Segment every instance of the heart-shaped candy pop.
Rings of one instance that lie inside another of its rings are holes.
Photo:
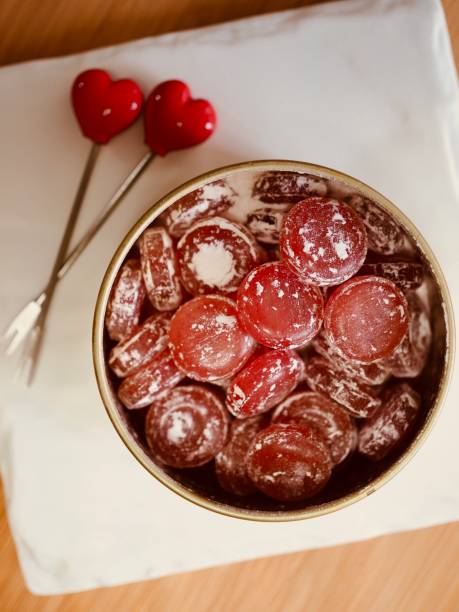
[[[156,153],[163,156],[171,151],[193,146],[201,143],[211,136],[216,126],[216,114],[212,105],[206,99],[192,99],[188,86],[183,82],[178,80],[170,80],[161,83],[153,89],[147,99],[145,109],[145,125],[146,143]]]
[[[106,144],[115,136],[130,126],[139,116],[142,108],[143,100],[143,95],[138,85],[130,79],[124,79],[113,81],[106,71],[99,69],[90,69],[78,75],[73,84],[71,96],[75,113],[84,136],[99,144]]]

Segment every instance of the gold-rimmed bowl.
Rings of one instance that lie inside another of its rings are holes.
[[[176,494],[207,509],[233,517],[259,521],[285,521],[311,518],[341,509],[373,493],[399,472],[413,456],[429,434],[443,404],[452,371],[454,355],[454,327],[453,312],[448,288],[437,259],[426,241],[412,222],[389,200],[369,186],[354,178],[335,170],[305,162],[274,160],[266,160],[241,163],[220,168],[199,176],[185,183],[156,202],[129,231],[114,254],[104,276],[96,303],[93,327],[93,356],[96,378],[102,400],[109,417],[124,444],[147,471]],[[133,249],[143,231],[157,220],[160,214],[182,197],[206,184],[219,179],[241,177],[266,171],[287,171],[311,174],[327,180],[335,189],[344,193],[358,193],[370,199],[387,212],[401,225],[425,266],[433,332],[433,343],[427,366],[415,383],[422,398],[422,407],[416,425],[395,452],[379,462],[370,462],[356,453],[334,472],[328,486],[316,497],[301,503],[284,504],[260,495],[245,497],[230,496],[217,485],[211,464],[191,470],[176,470],[157,463],[149,453],[143,434],[144,410],[126,411],[116,397],[116,381],[107,367],[107,355],[110,344],[104,328],[104,317],[112,285],[122,264]]]

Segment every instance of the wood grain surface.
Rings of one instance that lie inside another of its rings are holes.
[[[379,538],[366,542],[251,561],[124,586],[65,596],[37,597],[27,592],[20,572],[0,490],[0,612],[95,612],[109,610],[113,612],[259,612],[342,612],[459,612],[459,523]],[[302,6],[311,2],[283,0],[35,0],[3,0],[0,4],[0,64],[65,54],[174,30],[194,27],[265,12]],[[457,65],[459,62],[459,0],[443,0],[454,48]]]

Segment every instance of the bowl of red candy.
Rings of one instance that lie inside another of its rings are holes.
[[[436,257],[413,223],[382,195],[356,179],[330,169],[301,162],[265,161],[248,162],[219,169],[187,182],[152,206],[128,233],[114,255],[103,280],[97,302],[93,330],[93,354],[99,391],[110,419],[126,446],[150,473],[177,494],[204,507],[231,516],[256,520],[292,520],[316,516],[342,508],[374,492],[404,466],[427,436],[444,400],[453,360],[453,317],[448,290]]]

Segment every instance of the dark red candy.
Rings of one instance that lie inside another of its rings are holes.
[[[317,176],[301,173],[286,171],[275,171],[271,172],[264,172],[258,177],[254,185],[252,196],[264,202],[277,204],[282,203],[295,203],[300,201],[309,196],[324,196],[327,192],[327,184],[325,180]]]
[[[408,328],[408,304],[402,291],[393,283],[387,279],[376,276],[359,276],[349,280],[334,291],[326,303],[324,319],[324,326],[329,343],[333,345],[347,358],[365,363],[369,363],[390,356],[403,340]]]
[[[329,445],[332,460],[335,465],[344,461],[355,447],[356,433],[356,428],[352,419],[343,407],[322,394],[311,391],[304,391],[292,395],[282,402],[275,410],[272,419],[276,423],[295,423],[300,425],[304,424],[317,429],[322,435]]]
[[[127,79],[113,81],[106,71],[98,69],[90,69],[79,74],[74,81],[72,89],[72,103],[79,123],[84,136],[100,144],[106,144],[116,135],[129,127],[140,115],[143,102],[143,95],[139,87],[134,81]]]
[[[150,404],[165,392],[176,386],[185,376],[177,367],[174,362],[170,353],[169,349],[165,349],[151,361],[133,374],[124,378],[118,390],[118,397],[125,407],[129,409],[135,409],[142,408]]]
[[[393,218],[374,202],[357,194],[355,194],[346,198],[346,200],[360,216],[364,223],[367,231],[368,241],[368,248],[373,251],[385,255],[391,255],[396,253],[403,249],[405,241],[404,231]]]
[[[240,320],[244,328],[259,342],[272,348],[296,348],[305,344],[318,333],[322,324],[323,316],[323,297],[319,289],[312,285],[302,283],[296,275],[282,262],[269,262],[253,270],[244,280],[239,289],[237,300]]]
[[[356,379],[350,378],[349,375],[341,370],[334,369],[330,362],[326,359],[322,357],[312,357],[305,362],[305,379],[309,387],[313,390],[319,392],[344,406],[352,416],[359,418],[366,418],[372,415],[381,405],[381,399],[375,394],[375,389],[368,385],[362,383]]]
[[[181,302],[183,297],[178,275],[175,256],[172,241],[165,229],[160,227],[156,227],[145,230],[139,241],[143,277],[149,298],[153,306],[160,311],[167,311],[174,310]]]
[[[213,295],[194,298],[180,307],[172,318],[169,337],[174,359],[180,369],[193,379],[212,382],[233,376],[247,361],[255,349],[255,341],[242,328],[237,318],[237,311],[235,302],[227,298]]]
[[[109,357],[109,366],[116,375],[120,377],[124,377],[133,373],[148,363],[157,355],[165,349],[168,343],[168,336],[170,320],[170,314],[161,313],[152,315],[138,328],[130,335],[116,345],[112,350]]]
[[[385,362],[393,375],[399,378],[413,378],[420,375],[426,363],[430,348],[432,339],[432,331],[428,313],[422,301],[416,293],[410,293],[407,297],[410,312],[409,321],[408,332],[400,345],[391,356]]]
[[[247,454],[253,440],[259,431],[270,424],[268,415],[260,415],[254,417],[242,420],[233,420],[230,427],[230,434],[229,443],[215,456],[215,465],[216,475],[219,483],[222,488],[230,493],[242,496],[255,492],[256,488],[247,475]]]
[[[195,190],[179,199],[162,214],[161,218],[170,234],[177,238],[182,236],[195,223],[200,220],[220,214],[226,211],[234,204],[236,195],[234,191],[225,180],[217,180]]]
[[[253,441],[248,453],[247,464],[247,470],[250,478],[257,488],[268,496],[281,501],[298,501],[312,497],[322,490],[330,478],[332,467],[332,463],[329,449],[325,441],[315,428],[311,428],[304,425],[283,424],[274,424],[258,433]]]
[[[382,459],[398,446],[414,423],[421,403],[420,395],[405,383],[400,383],[387,391],[382,408],[363,424],[359,432],[358,449],[360,453],[373,460],[378,460]]]
[[[206,294],[218,291],[227,294],[236,291],[242,279],[259,262],[260,252],[258,244],[248,230],[239,224],[220,217],[215,217],[197,221],[179,241],[177,250],[181,279],[184,286],[192,295]]]
[[[400,261],[388,262],[366,263],[359,269],[359,274],[368,275],[376,275],[384,277],[390,280],[403,290],[412,290],[421,286],[424,278],[424,268],[422,264],[416,262]]]
[[[268,244],[277,244],[279,241],[279,234],[286,213],[290,207],[288,204],[280,205],[268,205],[257,209],[248,215],[246,223],[247,227],[258,241]]]
[[[111,339],[119,341],[133,332],[138,324],[141,310],[145,299],[146,293],[141,271],[140,263],[137,260],[129,259],[122,266],[112,287],[106,310],[105,323],[107,331]]]
[[[385,360],[369,363],[360,363],[351,361],[342,355],[328,340],[326,335],[323,331],[312,340],[312,344],[317,353],[329,360],[334,368],[340,370],[351,378],[355,378],[369,385],[378,385],[382,384],[388,379],[391,374]]]
[[[266,412],[285,398],[296,386],[302,377],[304,369],[304,364],[301,358],[292,350],[275,350],[266,352],[252,361],[235,376],[228,390],[226,401],[227,408],[235,417],[242,419]]]
[[[177,387],[162,398],[153,403],[147,414],[145,428],[146,438],[153,455],[166,465],[177,468],[190,468],[202,465],[213,459],[225,445],[228,436],[229,418],[222,403],[214,393],[204,387],[193,385],[183,387]]]
[[[319,285],[338,285],[355,274],[364,262],[367,251],[367,240],[365,228],[362,221],[352,208],[341,201],[329,198],[310,197],[295,205],[286,216],[280,234],[280,249],[282,258],[304,281]]]
[[[145,107],[145,123],[146,143],[156,153],[163,156],[172,151],[190,147],[201,143],[208,139],[215,130],[217,119],[215,111],[211,103],[203,99],[192,99],[188,86],[184,82],[177,80],[169,80],[161,83],[154,88],[148,97]]]

